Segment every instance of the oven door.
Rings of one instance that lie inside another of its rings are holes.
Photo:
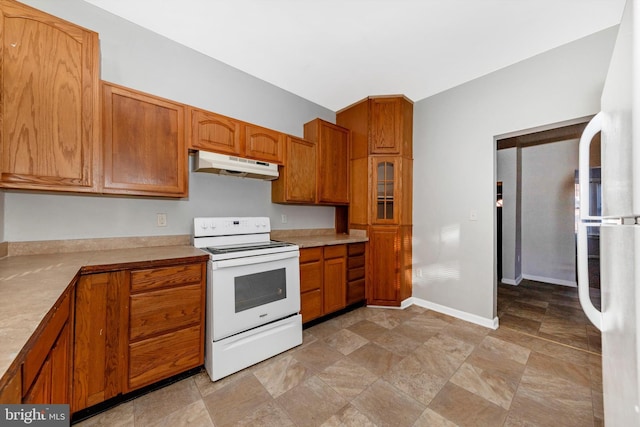
[[[209,262],[208,287],[208,314],[214,342],[215,341],[300,312],[300,305],[299,251],[280,253]]]

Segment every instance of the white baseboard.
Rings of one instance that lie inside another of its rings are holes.
[[[411,303],[416,305],[422,307],[466,321],[485,327],[493,329],[497,329],[499,325],[499,321],[498,317],[491,319],[482,317],[435,303],[418,298],[412,296]]]
[[[368,308],[374,308],[395,309],[404,309],[412,305],[413,304],[412,297],[411,297],[402,301],[400,306],[391,306],[371,305],[367,305]]]
[[[521,275],[514,280],[514,279],[501,278],[501,283],[509,285],[518,286],[521,282],[523,280],[523,276]]]
[[[522,276],[524,279],[531,280],[546,283],[565,286],[570,287],[577,287],[577,283],[574,281],[569,281],[560,279],[537,276],[525,274]]]

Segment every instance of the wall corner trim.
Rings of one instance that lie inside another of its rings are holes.
[[[521,282],[523,280],[523,276],[521,275],[514,279],[501,278],[501,283],[514,286],[518,286]]]

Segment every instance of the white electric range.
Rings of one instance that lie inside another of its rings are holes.
[[[300,309],[299,249],[297,245],[284,242],[277,242],[270,239],[270,221],[268,217],[194,217],[193,245],[209,253],[207,281],[205,368],[213,381],[217,380],[289,349],[302,343],[302,323]]]

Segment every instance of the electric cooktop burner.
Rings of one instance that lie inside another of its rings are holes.
[[[218,254],[224,254],[242,252],[254,250],[267,249],[277,248],[291,246],[296,246],[290,243],[275,241],[268,242],[257,244],[220,247],[210,247],[204,248],[209,252],[215,255]]]

